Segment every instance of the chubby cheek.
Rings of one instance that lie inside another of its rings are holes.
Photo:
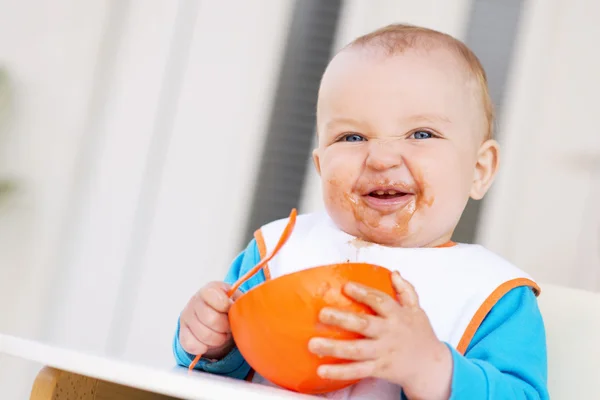
[[[419,225],[419,230],[427,230],[434,229],[442,231],[452,229],[459,219],[468,199],[471,184],[468,173],[464,170],[464,166],[452,159],[445,163],[439,163],[429,168],[424,167],[421,176],[417,173],[415,178],[420,179],[423,190],[422,197],[417,203],[417,208],[413,221]],[[435,221],[434,225],[430,221]]]
[[[417,214],[424,217],[434,217],[436,218],[448,213],[452,213],[460,202],[457,200],[465,197],[459,192],[462,192],[450,178],[447,173],[439,176],[435,174],[429,175],[425,189],[420,199],[417,203]]]
[[[350,194],[351,192],[351,187],[347,183],[348,180],[342,176],[334,175],[330,177],[323,175],[322,180],[323,199],[327,210],[330,214],[339,214],[340,212],[349,211],[353,200]]]
[[[357,202],[352,193],[355,185],[361,173],[362,164],[359,157],[355,154],[349,154],[345,155],[343,154],[326,154],[321,159],[321,180],[323,195],[323,199],[327,210],[334,219],[339,218],[347,218],[352,215],[352,211]]]

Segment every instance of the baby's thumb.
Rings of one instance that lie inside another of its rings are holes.
[[[398,271],[394,271],[392,274],[392,283],[397,295],[398,300],[400,304],[404,307],[419,307],[418,297],[416,292],[413,286],[407,281],[403,279]]]
[[[233,302],[235,301],[243,295],[243,294],[239,289],[237,290],[236,290],[230,298],[232,301]]]

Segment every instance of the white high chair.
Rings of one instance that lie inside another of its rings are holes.
[[[551,400],[600,399],[600,293],[595,293],[553,285],[540,285],[542,292],[538,302],[544,319],[547,337],[549,373],[549,391]]]

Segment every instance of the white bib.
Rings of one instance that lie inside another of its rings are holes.
[[[392,270],[398,270],[403,277],[415,287],[421,306],[427,315],[439,340],[446,342],[463,354],[485,316],[502,296],[512,289],[521,286],[529,286],[539,294],[539,288],[530,277],[507,261],[479,245],[458,244],[451,247],[429,248],[394,248],[364,242],[338,229],[326,213],[298,215],[292,236],[264,270],[268,280],[312,267],[329,264],[348,262],[361,262],[375,264]],[[401,388],[382,380],[365,379],[349,387],[322,396],[333,399],[400,399]],[[276,245],[288,221],[287,218],[267,224],[254,233],[262,259]],[[275,386],[258,374],[254,374],[253,381]]]

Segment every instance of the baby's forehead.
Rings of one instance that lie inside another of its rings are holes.
[[[489,95],[486,89],[485,77],[478,77],[469,64],[468,59],[451,43],[430,38],[423,39],[401,42],[394,47],[389,43],[372,42],[365,44],[354,44],[346,47],[336,54],[328,66],[322,79],[317,108],[317,117],[319,121],[320,105],[324,99],[338,99],[365,82],[367,88],[372,86],[372,81],[380,81],[385,77],[391,88],[400,86],[404,83],[414,88],[413,82],[407,82],[407,76],[409,81],[420,81],[425,83],[431,96],[439,95],[444,89],[452,91],[451,95],[458,101],[459,97],[471,104],[471,110],[484,114],[488,124],[486,136],[490,136],[493,112],[487,98]],[[432,81],[438,82],[437,86],[429,85]],[[385,84],[382,90],[388,90]]]
[[[442,47],[424,49],[408,49],[404,52],[391,54],[387,53],[348,49],[336,56],[322,80],[317,107],[317,126],[322,133],[340,128],[350,128],[346,122],[341,124],[336,121],[350,119],[376,130],[380,127],[382,132],[391,132],[399,127],[411,125],[431,125],[442,128],[448,124],[462,126],[480,126],[477,131],[485,131],[484,110],[481,106],[478,87],[471,75],[467,73],[457,57]]]
[[[493,102],[490,95],[485,71],[480,61],[470,48],[459,40],[445,33],[431,29],[403,24],[392,24],[362,36],[356,39],[341,50],[337,55],[349,51],[358,51],[366,57],[379,58],[391,57],[410,51],[423,54],[435,52],[447,54],[446,61],[449,67],[461,72],[465,78],[465,84],[473,88],[477,95],[478,101],[483,107],[488,125],[486,137],[491,138],[493,134],[493,126],[495,116]]]
[[[395,53],[383,52],[376,49],[364,48],[357,49],[349,48],[337,54],[329,64],[322,78],[319,93],[319,103],[322,98],[340,100],[347,96],[358,97],[370,95],[374,97],[378,97],[387,94],[393,97],[397,95],[413,96],[415,89],[422,96],[433,99],[449,92],[451,96],[461,97],[479,93],[477,81],[473,77],[460,59],[448,49],[441,47],[436,48],[411,48],[404,51]]]

